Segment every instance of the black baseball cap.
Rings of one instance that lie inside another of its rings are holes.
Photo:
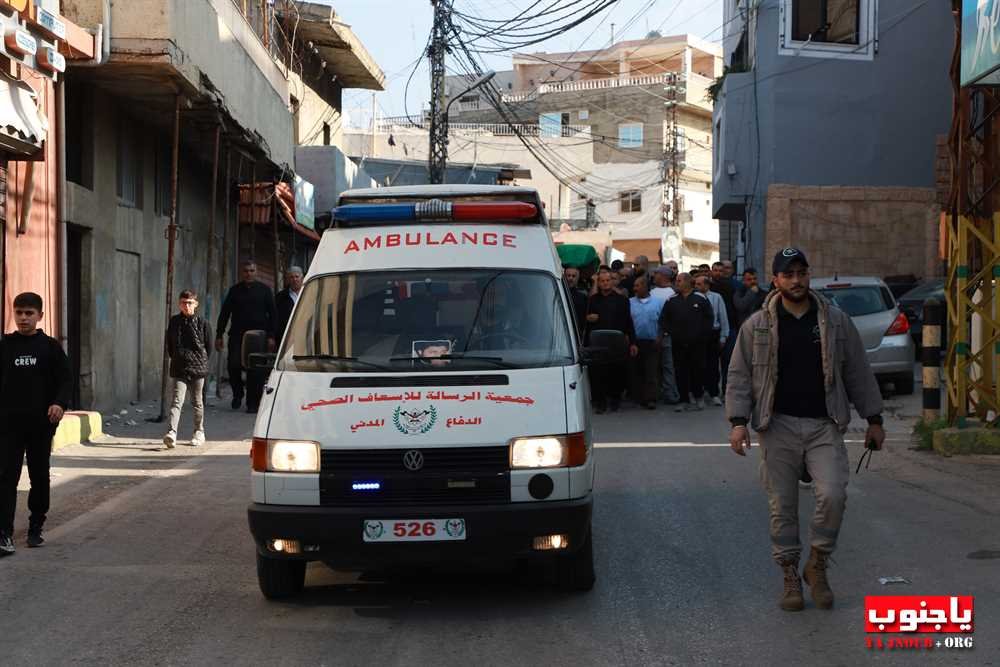
[[[805,267],[809,266],[806,256],[801,250],[793,247],[788,247],[778,251],[774,257],[772,264],[772,273],[776,275],[787,271],[793,262],[801,262]]]

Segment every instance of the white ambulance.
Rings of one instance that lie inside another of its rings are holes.
[[[583,363],[624,352],[624,337],[614,332],[592,332],[592,343],[601,348],[582,348],[542,205],[535,190],[517,187],[440,185],[345,191],[319,246],[271,371],[257,418],[251,452],[253,501],[248,510],[250,529],[256,543],[259,585],[268,599],[295,594],[303,588],[307,561],[316,560],[346,570],[468,561],[533,558],[547,559],[562,587],[589,591],[594,581],[591,522],[594,463],[589,416],[589,388]]]

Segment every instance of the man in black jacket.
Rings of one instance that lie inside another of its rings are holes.
[[[588,342],[590,332],[597,330],[614,330],[624,333],[631,357],[635,357],[639,352],[635,344],[634,328],[628,299],[614,291],[611,272],[607,270],[600,270],[597,279],[598,291],[589,298],[586,318]],[[593,404],[597,413],[604,413],[610,402],[610,408],[613,412],[619,409],[622,394],[625,388],[627,367],[625,363],[617,362],[611,364],[591,365],[590,370]]]
[[[13,554],[15,550],[12,538],[17,496],[17,488],[26,455],[30,484],[28,506],[30,513],[27,543],[29,547],[37,547],[43,544],[42,529],[50,506],[50,463],[51,441],[68,405],[71,389],[71,373],[68,359],[58,342],[37,327],[43,313],[43,301],[40,295],[33,293],[21,293],[13,300],[13,309],[17,330],[0,339],[0,556]]]
[[[248,331],[263,330],[267,337],[268,350],[273,351],[276,346],[275,336],[277,317],[273,290],[255,279],[257,269],[254,261],[245,261],[241,268],[241,281],[229,289],[221,309],[217,326],[216,350],[221,351],[223,347],[223,335],[232,317],[228,340],[228,373],[233,392],[232,407],[237,410],[242,403],[244,393],[242,353],[243,336]],[[256,412],[263,390],[263,383],[248,376],[247,395],[247,412]]]
[[[303,284],[303,270],[297,266],[292,266],[286,272],[285,282],[286,286],[283,290],[279,291],[275,297],[277,317],[276,338],[283,336],[295,305],[298,300]]]
[[[169,419],[169,430],[162,440],[168,449],[174,448],[180,416],[186,393],[190,390],[194,416],[194,432],[191,444],[196,447],[204,443],[204,385],[208,372],[208,362],[211,348],[212,332],[208,322],[195,314],[198,305],[197,296],[192,290],[183,290],[179,297],[179,313],[171,318],[166,332],[167,348],[170,359],[169,374],[173,381],[173,397]]]
[[[708,300],[694,293],[690,273],[680,273],[676,280],[677,295],[664,306],[660,318],[660,329],[671,337],[675,368],[675,373],[680,401],[674,411],[705,409],[703,401],[706,351],[705,347],[713,326],[713,312]]]
[[[563,278],[568,292],[570,296],[578,332],[582,334],[585,327],[585,320],[588,296],[579,288],[580,272],[579,268],[564,264],[563,267]]]

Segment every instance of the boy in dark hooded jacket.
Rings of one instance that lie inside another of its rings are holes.
[[[170,424],[168,433],[164,436],[163,443],[169,449],[175,446],[180,415],[186,394],[190,390],[194,414],[194,433],[191,446],[199,446],[205,442],[204,423],[204,383],[209,370],[208,362],[211,350],[212,332],[208,322],[195,314],[198,304],[196,293],[190,290],[183,290],[179,298],[180,313],[171,318],[166,332],[167,350],[170,358],[169,373],[173,381],[173,399],[169,415]]]

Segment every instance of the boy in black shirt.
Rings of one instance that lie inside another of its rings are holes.
[[[58,342],[36,327],[42,316],[43,300],[37,293],[21,293],[14,299],[13,308],[17,330],[0,340],[0,556],[13,554],[15,550],[12,539],[18,484],[26,454],[30,483],[28,502],[30,516],[27,543],[30,548],[43,545],[42,529],[50,503],[50,465],[51,441],[68,405],[70,390],[70,367],[66,355]]]

